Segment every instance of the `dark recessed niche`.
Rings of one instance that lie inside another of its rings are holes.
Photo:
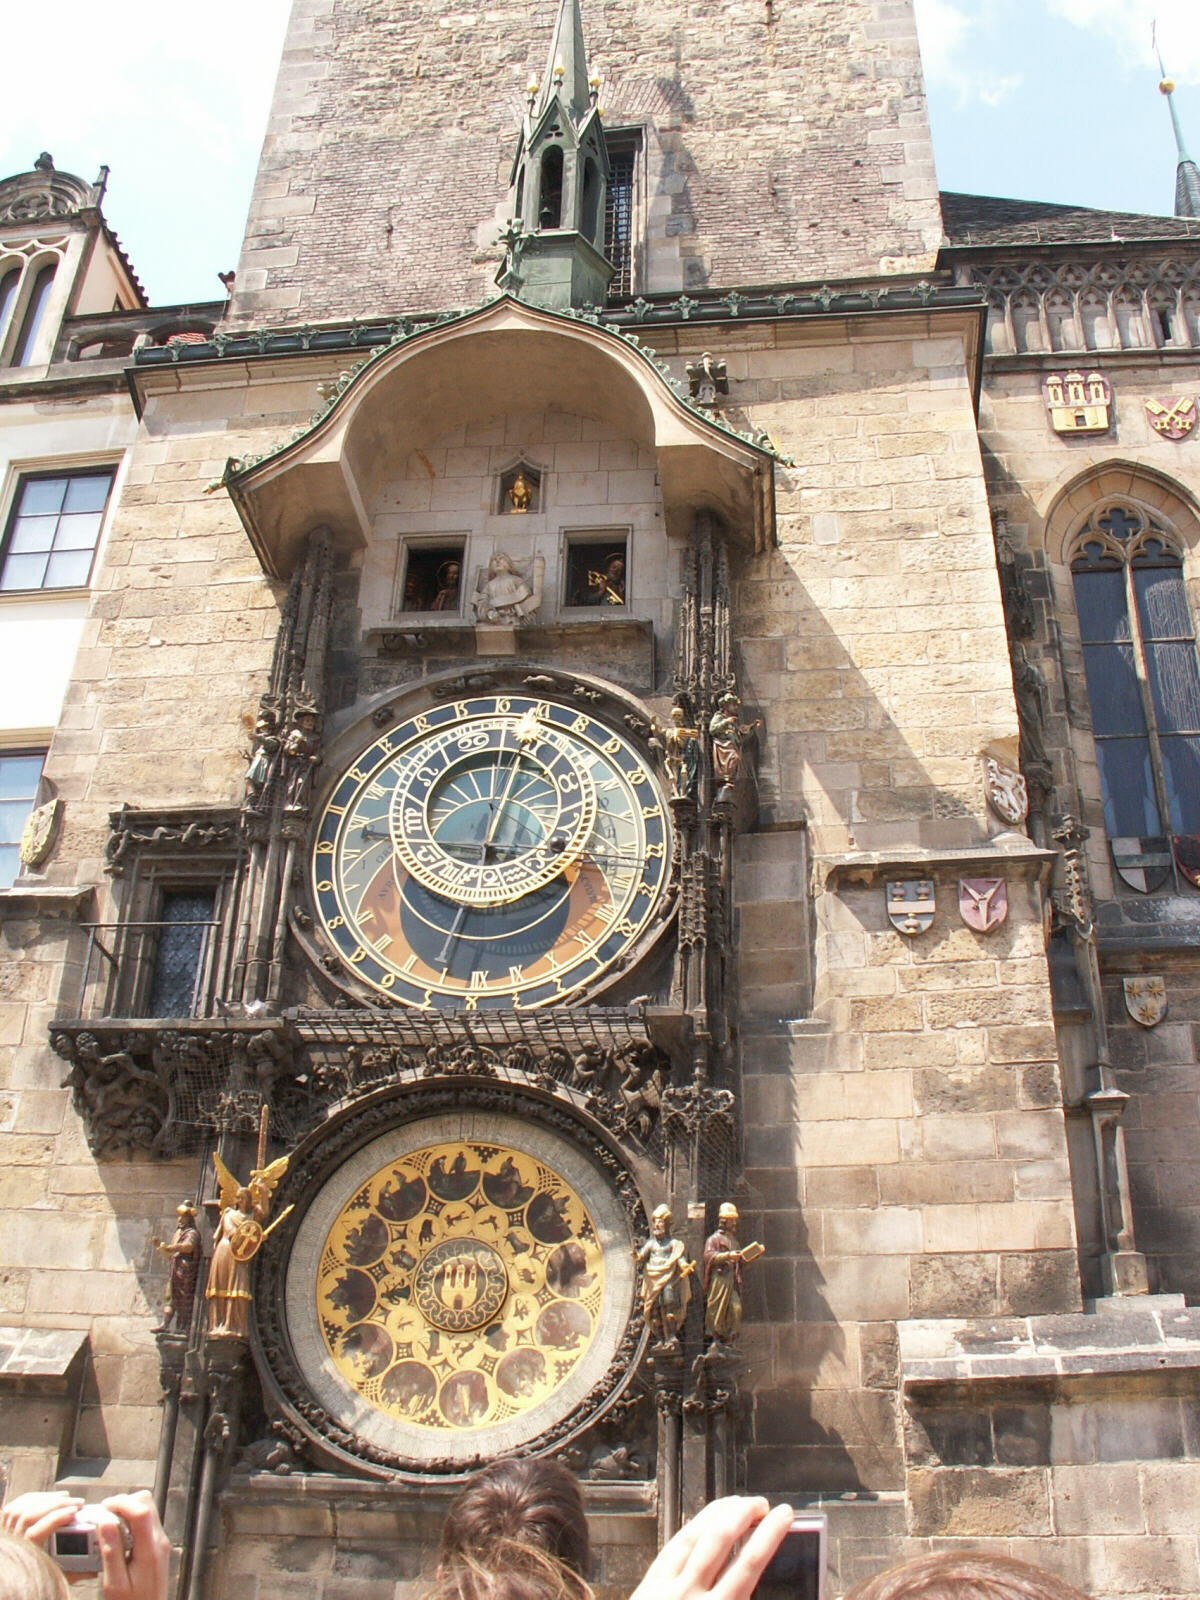
[[[542,475],[538,470],[527,463],[521,461],[500,476],[496,508],[499,513],[519,515],[537,513],[542,509]]]
[[[606,610],[625,607],[628,601],[627,540],[624,535],[615,534],[607,536],[591,536],[570,542],[567,547],[566,580],[564,603],[568,606],[592,607]]]
[[[465,541],[460,540],[434,545],[407,546],[395,611],[399,614],[422,612],[460,613],[461,608]]]

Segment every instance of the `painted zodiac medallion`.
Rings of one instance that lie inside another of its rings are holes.
[[[426,1144],[380,1166],[359,1182],[326,1231],[315,1288],[316,1311],[327,1358],[347,1388],[373,1410],[435,1434],[484,1428],[511,1419],[553,1396],[582,1362],[593,1342],[605,1293],[606,1265],[596,1221],[572,1184],[552,1164],[527,1150],[468,1138]]]

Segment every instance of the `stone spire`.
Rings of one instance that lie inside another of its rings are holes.
[[[580,0],[562,0],[552,38],[538,108],[539,116],[556,93],[576,125],[582,122],[595,102],[594,86],[589,82]]]
[[[561,0],[543,82],[532,81],[527,90],[527,106],[510,177],[510,222],[502,237],[507,253],[496,279],[501,288],[525,300],[556,310],[603,302],[614,269],[604,256],[605,200],[610,167],[597,101],[597,80],[588,75],[580,0]]]
[[[1161,76],[1159,90],[1167,98],[1178,154],[1175,200],[1175,215],[1182,218],[1200,218],[1200,169],[1187,152],[1173,96],[1175,87],[1174,81],[1167,78],[1160,51],[1158,57]]]

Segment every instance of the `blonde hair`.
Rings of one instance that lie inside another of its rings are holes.
[[[0,1531],[0,1600],[68,1600],[69,1592],[65,1576],[41,1547],[26,1538],[6,1531]]]
[[[918,1557],[859,1582],[846,1595],[843,1600],[1087,1600],[1080,1591],[1034,1565],[1013,1558],[969,1550],[961,1553],[949,1552]]]
[[[438,1576],[425,1600],[593,1600],[591,1589],[584,1579],[563,1562],[543,1549],[511,1539],[499,1538],[488,1547],[486,1557],[477,1550],[459,1550],[439,1567]]]

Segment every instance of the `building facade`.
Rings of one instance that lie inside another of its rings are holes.
[[[177,1594],[417,1593],[445,1502],[468,1471],[501,1453],[557,1453],[584,1481],[603,1592],[631,1588],[657,1542],[711,1495],[746,1486],[828,1515],[831,1594],[905,1553],[980,1541],[1049,1566],[1095,1595],[1200,1593],[1196,1186],[1200,691],[1195,639],[1199,224],[937,193],[911,7],[888,0],[793,4],[448,7],[296,0],[242,255],[228,304],[150,312],[89,187],[43,164],[0,186],[4,484],[3,648],[51,665],[8,674],[13,828],[34,808],[1,912],[6,949],[0,1456],[10,1492],[67,1481],[95,1494],[152,1478],[178,1550]]]

